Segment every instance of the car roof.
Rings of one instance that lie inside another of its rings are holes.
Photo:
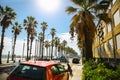
[[[52,61],[29,61],[27,62],[22,62],[21,64],[34,65],[35,66],[46,67],[51,66],[57,64],[58,64],[58,62]]]

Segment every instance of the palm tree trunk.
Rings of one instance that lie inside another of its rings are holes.
[[[92,48],[92,41],[91,41],[89,37],[88,39],[88,34],[87,36],[85,32],[85,51],[84,49],[85,53],[86,59],[87,60],[93,59]]]
[[[32,43],[33,41],[31,39],[30,48],[30,52],[29,59],[31,59],[31,56],[32,52],[31,54],[32,48]]]
[[[27,56],[26,61],[28,61],[28,57],[29,51],[29,33],[27,36]]]
[[[43,55],[44,47],[44,37],[45,31],[43,29],[43,36],[42,47],[42,54],[41,58],[43,59]]]
[[[39,58],[40,60],[41,52],[41,41],[40,39],[39,50]]]
[[[49,59],[50,59],[50,55],[51,51],[50,50],[51,50],[51,46],[49,46]]]
[[[11,51],[13,51],[12,54],[12,61],[14,61],[14,55],[15,57],[14,51],[15,53],[15,47],[17,35],[15,35],[14,38],[13,50]]]
[[[0,64],[2,64],[2,54],[4,43],[3,45],[4,38],[5,28],[3,26],[2,31],[1,40],[0,53]]]
[[[47,57],[46,58],[48,59],[48,48],[46,48],[46,55]]]
[[[52,38],[52,44],[51,55],[51,60],[53,56],[53,35]]]

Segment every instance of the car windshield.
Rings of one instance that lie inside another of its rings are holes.
[[[29,80],[47,80],[45,79],[46,77],[46,69],[42,67],[39,67],[31,65],[20,64],[11,74],[19,77],[31,79]]]

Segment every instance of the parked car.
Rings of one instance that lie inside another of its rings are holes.
[[[62,56],[58,59],[60,59],[60,62],[64,62],[67,63],[68,61],[66,57],[64,56]]]
[[[78,57],[74,57],[72,60],[72,63],[79,63],[80,59]]]
[[[15,68],[9,75],[7,78],[7,80],[69,80],[69,75],[68,70],[65,69],[64,66],[57,62],[51,61],[29,61],[31,62],[26,62],[20,63],[20,65]]]

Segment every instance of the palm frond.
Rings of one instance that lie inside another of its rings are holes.
[[[76,24],[78,23],[80,19],[80,15],[77,14],[72,17],[72,21],[75,25]]]
[[[80,6],[84,0],[71,0],[74,4]]]
[[[70,14],[75,13],[77,10],[78,9],[71,6],[69,6],[66,10],[67,13]]]
[[[101,20],[105,21],[106,23],[110,23],[111,22],[111,18],[109,17],[108,13],[100,13],[102,14],[98,14],[97,17]]]

